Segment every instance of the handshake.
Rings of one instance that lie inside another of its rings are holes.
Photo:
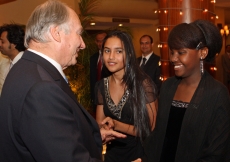
[[[106,118],[102,121],[102,122],[100,126],[100,131],[103,144],[105,144],[117,138],[126,138],[126,135],[123,134],[116,131],[114,131],[113,126],[114,126],[113,122],[110,121],[114,121],[110,118],[108,117]]]

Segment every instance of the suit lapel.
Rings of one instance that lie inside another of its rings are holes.
[[[166,121],[165,124],[166,124],[165,127],[166,128],[168,121],[168,117],[170,112],[170,108],[175,94],[177,88],[180,82],[181,81],[176,79],[174,80],[172,81],[174,82],[171,82],[166,86],[166,90],[168,90],[168,93],[166,93],[163,95],[160,94],[160,99],[159,99],[161,103],[158,103],[162,105],[158,107],[160,107],[167,108],[162,111],[159,111],[159,112],[163,119],[164,117],[166,118],[162,121]],[[166,102],[163,101],[168,101]],[[165,115],[166,114],[168,115]]]
[[[145,65],[145,69],[147,67],[152,66],[150,65],[154,62],[152,61],[156,58],[155,57],[153,53],[152,54],[148,60]],[[147,69],[148,69],[149,68],[147,68]]]
[[[157,58],[153,55],[155,54],[153,52],[151,55],[144,66],[144,72],[147,68],[148,70],[148,66],[149,68],[153,62],[154,58],[155,59]],[[142,59],[142,56],[137,59],[138,61],[139,66]]]

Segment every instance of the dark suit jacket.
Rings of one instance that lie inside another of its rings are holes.
[[[161,70],[159,65],[158,64],[160,60],[160,57],[153,53],[150,57],[145,65],[143,71],[144,69],[144,71],[152,80],[156,85],[159,92],[161,85],[161,80],[159,79],[161,74]],[[137,59],[138,63],[139,64],[140,64],[142,57],[138,57]]]
[[[229,162],[230,153],[227,147],[230,147],[227,142],[230,138],[230,99],[226,87],[214,79],[209,73],[205,72],[193,96],[185,113],[181,127],[175,159],[175,162]],[[169,115],[172,102],[174,95],[181,80],[175,77],[171,77],[164,82],[160,91],[158,111],[155,129],[149,137],[144,141],[144,146],[147,159],[143,160],[145,162],[159,162],[160,160],[162,150],[167,128]]]
[[[97,66],[99,54],[99,52],[98,52],[94,54],[90,57],[90,87],[91,99],[94,104],[95,96],[94,91],[95,85],[97,81]],[[111,74],[110,73],[106,67],[104,66],[106,65],[103,65],[101,73],[101,79],[105,77],[107,77]]]
[[[25,51],[23,57],[13,67],[7,77],[5,82],[0,100],[0,162],[7,162],[59,162],[101,161],[102,142],[100,132],[96,122],[77,101],[70,88],[56,68],[46,60],[39,56],[29,51]]]

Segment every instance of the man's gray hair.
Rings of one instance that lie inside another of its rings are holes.
[[[69,19],[69,15],[68,6],[61,2],[56,0],[48,0],[48,1],[36,7],[32,14],[31,15],[27,23],[25,37],[25,47],[27,47],[28,48],[30,41],[33,40],[37,42],[45,43],[49,41],[49,37],[48,36],[50,27],[54,25],[56,26],[60,26],[62,28],[67,32],[69,31],[68,25],[67,23]]]

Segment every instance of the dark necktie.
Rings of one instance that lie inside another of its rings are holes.
[[[143,56],[142,61],[141,68],[144,69],[145,64],[146,60],[145,56],[144,58]]]
[[[101,78],[101,73],[102,65],[102,61],[101,54],[99,54],[99,58],[97,66],[97,80],[100,80]]]

